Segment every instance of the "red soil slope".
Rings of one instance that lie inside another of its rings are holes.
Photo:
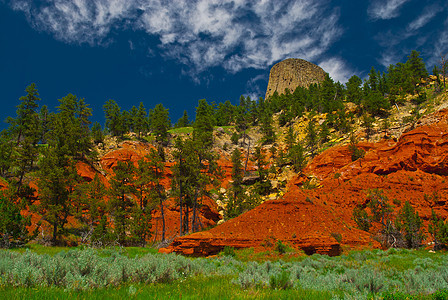
[[[253,247],[261,249],[273,240],[278,239],[304,251],[309,254],[317,252],[322,254],[339,255],[343,249],[351,248],[380,247],[369,233],[357,229],[352,217],[353,208],[360,203],[365,203],[369,189],[380,188],[394,205],[394,215],[398,212],[405,201],[409,201],[419,213],[426,225],[432,209],[444,218],[448,217],[447,195],[448,187],[448,126],[447,121],[448,111],[444,110],[425,118],[419,127],[402,135],[397,142],[387,140],[377,143],[363,143],[358,145],[366,151],[365,157],[352,163],[347,145],[331,148],[318,156],[304,169],[304,174],[316,176],[320,181],[322,187],[308,190],[300,188],[307,177],[297,178],[290,183],[290,189],[281,200],[269,201],[242,215],[210,230],[176,238],[169,247],[160,251],[167,252],[172,251],[189,255],[199,256],[212,255],[222,250],[224,246],[231,246],[236,248]]]

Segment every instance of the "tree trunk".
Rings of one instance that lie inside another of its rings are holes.
[[[187,235],[189,232],[189,208],[187,204],[185,207],[185,214],[184,223],[185,229],[184,231]]]
[[[163,202],[162,193],[161,195],[160,189],[161,187],[159,186],[158,190],[159,194],[160,204],[161,213],[162,221],[162,242],[165,242],[165,222],[164,211]]]
[[[246,174],[247,166],[249,157],[250,149],[250,138],[247,140],[249,140],[248,145],[246,159],[244,171],[244,177]]]
[[[57,238],[57,222],[56,220],[53,224],[53,231],[52,242],[51,242],[53,246],[56,246]]]

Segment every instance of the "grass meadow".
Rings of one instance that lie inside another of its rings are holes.
[[[263,260],[261,255],[247,249],[234,251],[228,249],[214,258],[190,258],[172,254],[159,254],[152,248],[109,248],[103,249],[81,248],[59,248],[30,245],[24,249],[0,250],[0,298],[7,299],[201,299],[448,299],[448,256],[443,252],[431,253],[424,250],[388,250],[354,251],[338,257],[331,257],[319,255],[305,256],[294,253],[262,253],[268,260]]]

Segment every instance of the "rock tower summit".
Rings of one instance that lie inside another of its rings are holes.
[[[318,66],[303,59],[289,58],[276,64],[271,68],[268,85],[265,98],[266,99],[273,95],[275,91],[282,95],[287,87],[292,93],[298,86],[307,87],[312,84],[321,82],[324,80],[326,72]]]

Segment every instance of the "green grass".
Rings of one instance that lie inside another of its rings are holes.
[[[45,246],[38,244],[28,244],[23,247],[15,248],[9,250],[16,252],[23,253],[27,250],[37,254],[47,254],[53,256],[63,251],[66,252],[70,250],[77,249],[82,249],[86,248],[83,246],[75,247],[71,247]],[[155,254],[159,252],[156,248],[144,247],[109,247],[102,249],[98,249],[100,253],[104,252],[108,254],[111,250],[119,252],[121,254],[126,256],[130,258],[134,258],[137,256],[141,257],[147,254]]]
[[[27,251],[20,249],[0,251],[0,298],[15,299],[72,299],[102,299],[109,298],[164,299],[168,298],[199,299],[383,299],[448,299],[448,258],[445,252],[430,253],[424,250],[409,250],[391,249],[387,251],[377,250],[353,251],[337,257],[330,257],[318,254],[307,256],[289,249],[282,255],[277,249],[255,254],[254,249],[228,249],[216,258],[186,258],[178,255],[155,254],[155,248],[126,248],[118,247],[102,249],[58,247],[54,248],[28,244]],[[275,243],[268,240],[271,246],[275,248]]]
[[[168,131],[169,133],[174,134],[188,134],[193,132],[193,127],[183,127],[179,128],[174,128]]]
[[[167,284],[152,284],[148,285],[142,284],[129,284],[114,288],[84,291],[71,291],[60,288],[22,288],[0,287],[0,297],[4,299],[317,299],[332,299],[332,294],[328,292],[320,292],[309,290],[282,290],[260,289],[252,289],[244,290],[232,283],[232,276],[210,277],[197,276],[192,278]]]

